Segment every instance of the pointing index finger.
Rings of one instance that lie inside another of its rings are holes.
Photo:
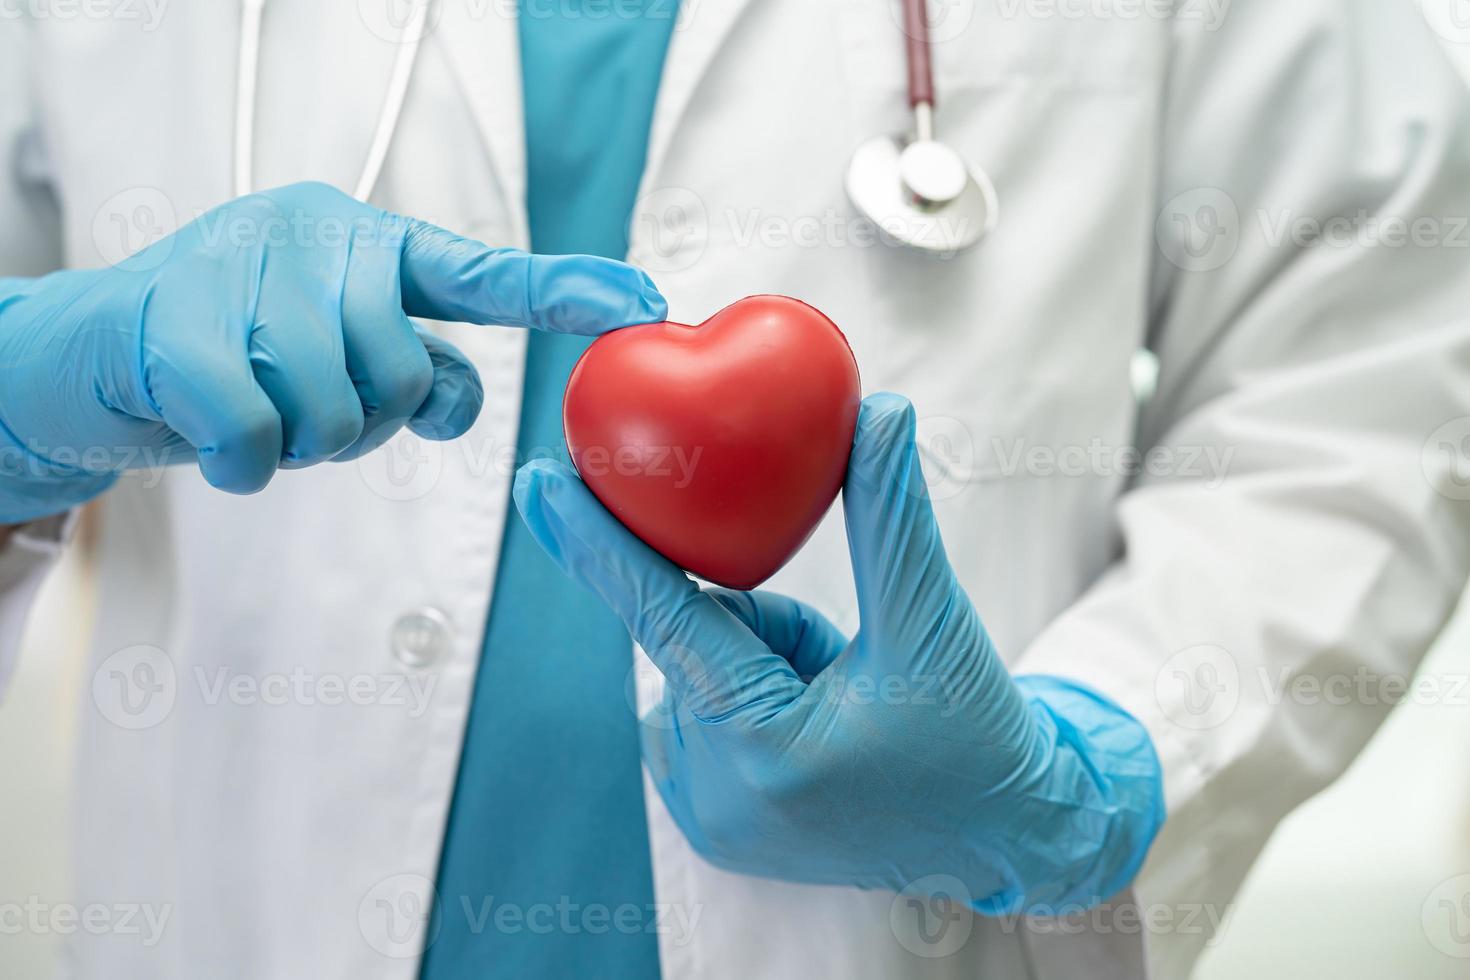
[[[582,255],[554,256],[532,255],[517,249],[494,248],[415,219],[402,219],[407,222],[400,261],[400,277],[404,311],[411,316],[459,322],[509,325],[568,334],[594,335],[625,326],[667,319],[667,304],[647,275],[630,265],[609,259]]]

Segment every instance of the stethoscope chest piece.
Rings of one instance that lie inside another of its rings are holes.
[[[998,198],[993,184],[983,171],[967,164],[957,151],[934,136],[935,98],[926,0],[903,0],[903,24],[907,62],[908,100],[914,119],[914,137],[876,137],[861,144],[851,160],[844,185],[853,206],[876,225],[881,234],[892,242],[930,252],[952,253],[974,246],[992,231],[998,219]]]
[[[998,200],[992,183],[984,173],[970,167],[948,146],[935,140],[905,140],[895,137],[876,137],[861,144],[851,160],[846,177],[846,192],[853,205],[878,228],[880,234],[896,243],[935,253],[953,253],[976,245],[994,229],[998,216]]]

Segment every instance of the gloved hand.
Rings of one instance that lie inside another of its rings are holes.
[[[645,275],[619,262],[585,256],[545,257],[491,247],[364,204],[323,184],[298,184],[228,202],[112,269],[61,272],[35,280],[0,280],[0,523],[15,523],[64,510],[106,489],[120,469],[195,460],[212,486],[245,494],[263,488],[278,468],[302,467],[328,459],[351,459],[380,444],[404,424],[428,439],[453,439],[472,425],[484,398],[474,367],[453,346],[413,326],[409,316],[587,334],[666,318],[666,304]]]
[[[714,864],[736,872],[788,880],[900,891],[931,874],[962,880],[982,914],[1055,914],[1106,900],[1131,882],[1163,819],[1160,767],[1149,736],[1138,722],[1104,697],[1060,678],[1010,676],[950,568],[932,513],[915,449],[913,408],[901,397],[871,396],[862,406],[843,497],[861,620],[859,634],[849,640],[812,608],[778,594],[699,590],[682,572],[637,540],[606,511],[568,468],[545,460],[528,464],[516,475],[515,500],[537,540],[569,575],[596,591],[614,608],[666,678],[666,725],[642,725],[646,764],[663,799],[693,847]]]

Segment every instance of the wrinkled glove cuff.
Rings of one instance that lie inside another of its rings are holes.
[[[1162,767],[1148,731],[1137,719],[1106,697],[1079,683],[1053,676],[1029,675],[1014,678],[1040,731],[1046,751],[1027,796],[1027,808],[1049,811],[1030,825],[1042,833],[1026,847],[1038,861],[1024,863],[1047,873],[976,903],[979,913],[994,916],[1014,915],[1061,916],[1098,906],[1127,888],[1135,878],[1165,817]]]
[[[0,422],[0,524],[18,524],[62,513],[101,494],[117,481],[117,473],[97,472],[49,461],[28,450]]]
[[[110,487],[117,479],[116,473],[92,471],[83,468],[81,459],[74,465],[52,460],[24,443],[0,417],[0,524],[19,524],[62,513],[95,497]],[[24,299],[40,279],[0,277],[0,313]]]

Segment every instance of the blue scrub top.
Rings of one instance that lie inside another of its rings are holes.
[[[512,509],[505,531],[497,581],[438,875],[436,918],[421,970],[424,980],[597,976],[655,980],[659,972],[636,715],[629,701],[630,642],[621,621],[593,595],[570,582],[543,554]],[[525,102],[529,216],[532,248],[541,253],[588,253],[623,259],[627,250],[627,229],[642,172],[659,76],[678,7],[663,0],[521,0],[519,28]],[[518,443],[522,460],[549,452],[565,457],[560,408],[567,377],[586,339],[531,332]]]

